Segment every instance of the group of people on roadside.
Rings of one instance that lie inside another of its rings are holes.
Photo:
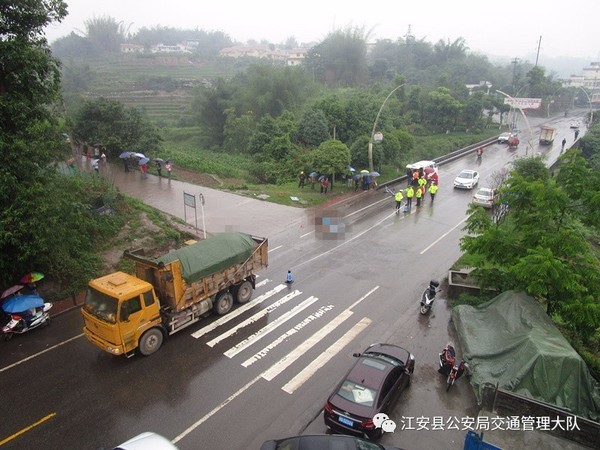
[[[327,192],[330,188],[330,184],[328,176],[322,175],[317,178],[317,175],[312,174],[307,177],[304,171],[300,171],[299,176],[299,181],[298,188],[304,188],[307,178],[310,185],[311,189],[315,190],[315,185],[318,181],[320,185],[320,193],[327,194]]]
[[[435,179],[431,178],[429,183],[422,168],[417,170],[411,171],[410,176],[407,171],[407,187],[405,191],[399,190],[397,192],[393,193],[396,204],[396,212],[399,213],[402,204],[402,200],[406,197],[405,211],[410,213],[412,206],[413,198],[416,199],[416,206],[419,207],[423,204],[426,191],[430,194],[431,199],[431,203],[433,203],[438,190],[438,185]]]

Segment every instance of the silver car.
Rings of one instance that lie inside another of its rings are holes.
[[[494,206],[495,194],[495,190],[490,188],[483,187],[478,189],[478,190],[474,195],[472,201],[473,205],[481,206],[485,208],[491,208]]]

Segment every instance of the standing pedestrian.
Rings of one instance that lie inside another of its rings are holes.
[[[422,190],[421,188],[417,188],[416,193],[415,191],[415,196],[417,200],[416,206],[418,207],[421,206],[421,200],[423,195]]]
[[[298,187],[300,188],[304,188],[306,176],[304,172],[305,171],[301,171],[299,175],[299,182]]]
[[[407,186],[410,185],[413,177],[413,173],[412,169],[408,168],[407,169],[406,173],[407,179]]]
[[[437,184],[435,182],[431,182],[433,183],[430,186],[428,191],[429,191],[431,198],[431,203],[435,202],[434,201],[435,196],[437,192],[438,188]]]
[[[401,205],[402,199],[403,199],[403,195],[401,190],[399,190],[394,194],[394,198],[396,203],[396,213],[399,213]]]
[[[354,178],[354,192],[358,191],[360,182],[360,178],[361,178],[359,175],[355,175]]]
[[[288,270],[286,277],[286,283],[289,284],[293,283],[294,280],[292,275],[291,270]]]
[[[406,204],[407,212],[410,212],[412,204],[412,198],[414,197],[415,193],[413,186],[412,185],[407,188],[406,193],[407,202]]]
[[[327,177],[326,176],[322,176],[324,177],[321,180],[321,193],[327,194],[328,187],[329,185],[329,181]]]
[[[314,190],[316,181],[316,175],[311,175],[313,176],[309,176],[309,183],[311,187],[312,190]]]
[[[168,179],[171,179],[172,165],[171,161],[167,161],[165,165],[165,168],[167,172]]]
[[[565,146],[567,142],[566,138],[563,138],[562,143],[562,147],[561,151],[564,151],[565,147]]]
[[[419,178],[418,183],[419,189],[420,189],[422,194],[426,193],[425,192],[425,188],[427,184],[427,181],[424,175],[423,177]]]
[[[145,163],[140,165],[140,170],[143,178],[145,179],[147,176],[147,164]]]
[[[98,174],[99,174],[99,159],[93,159],[92,162],[92,167],[95,173]]]
[[[579,130],[577,130],[579,129],[575,130],[574,135],[574,140],[577,140],[579,135]]]
[[[162,165],[160,161],[156,161],[156,168],[159,178],[163,177],[162,176]]]

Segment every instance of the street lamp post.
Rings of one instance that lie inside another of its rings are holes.
[[[407,83],[403,83],[392,90],[385,99],[382,104],[380,108],[376,117],[370,137],[368,147],[368,156],[369,168],[370,172],[374,172],[373,155],[373,142],[377,124],[381,113],[384,106],[387,101],[395,91],[404,86]]]
[[[591,126],[593,123],[593,111],[591,99],[585,90],[581,87],[578,88],[586,95],[589,104],[590,112],[589,126]]]
[[[533,149],[532,139],[533,135],[532,130],[526,115],[524,113],[522,109],[523,108],[518,107],[518,108],[526,123],[529,131],[529,146]],[[502,91],[498,90],[495,91],[497,92],[514,101],[514,98],[512,97],[508,94]],[[526,153],[527,155],[527,150]]]

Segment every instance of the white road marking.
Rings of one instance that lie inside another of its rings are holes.
[[[269,306],[263,310],[255,314],[229,330],[227,332],[223,333],[207,343],[211,347],[235,333],[240,329],[250,324],[263,317],[285,303],[302,293],[301,291],[295,290]]]
[[[311,231],[300,236],[300,238],[303,238],[309,235],[314,233],[314,231],[315,230]]]
[[[347,332],[337,341],[328,348],[303,370],[282,387],[282,390],[290,394],[294,393],[296,389],[300,387],[320,368],[336,355],[358,335],[373,322],[369,318],[365,317]]]
[[[278,249],[282,247],[282,245],[280,245],[278,246],[268,250],[268,253],[272,253],[271,252]]]
[[[242,367],[247,367],[266,356],[270,351],[290,337],[298,332],[310,323],[322,317],[327,312],[334,308],[332,304],[331,305],[323,306],[290,329],[251,357],[242,363]]]
[[[189,427],[183,432],[174,438],[171,442],[175,444],[188,435],[197,428],[222,409],[228,404],[236,398],[247,390],[260,379],[260,375],[259,375],[253,379],[225,400],[220,404]]]
[[[300,357],[334,330],[341,324],[353,315],[353,311],[345,310],[336,317],[317,332],[303,342],[295,349],[272,366],[261,375],[265,380],[270,381],[282,372]]]
[[[267,335],[317,301],[318,297],[311,296],[303,302],[295,306],[295,307],[264,327],[259,330],[255,333],[249,336],[224,353],[225,356],[231,358],[255,343]]]
[[[295,349],[276,363],[262,374],[262,377],[266,380],[270,381],[282,372],[300,357],[325,337],[353,314],[352,309],[380,287],[376,286],[342,312],[330,322]]]
[[[55,349],[61,346],[84,336],[84,332],[80,334],[60,343],[55,345],[35,354],[25,358],[19,361],[0,369],[0,372],[3,372],[12,368],[20,364],[40,356],[45,353]]]
[[[421,256],[423,254],[444,238],[453,231],[464,222],[468,219],[468,215],[447,232],[445,233],[439,238],[427,247],[422,251],[420,252]]]
[[[226,323],[269,298],[287,287],[286,285],[280,284],[271,290],[265,293],[237,309],[224,316],[212,323],[191,334],[191,336],[197,339],[209,332]]]

